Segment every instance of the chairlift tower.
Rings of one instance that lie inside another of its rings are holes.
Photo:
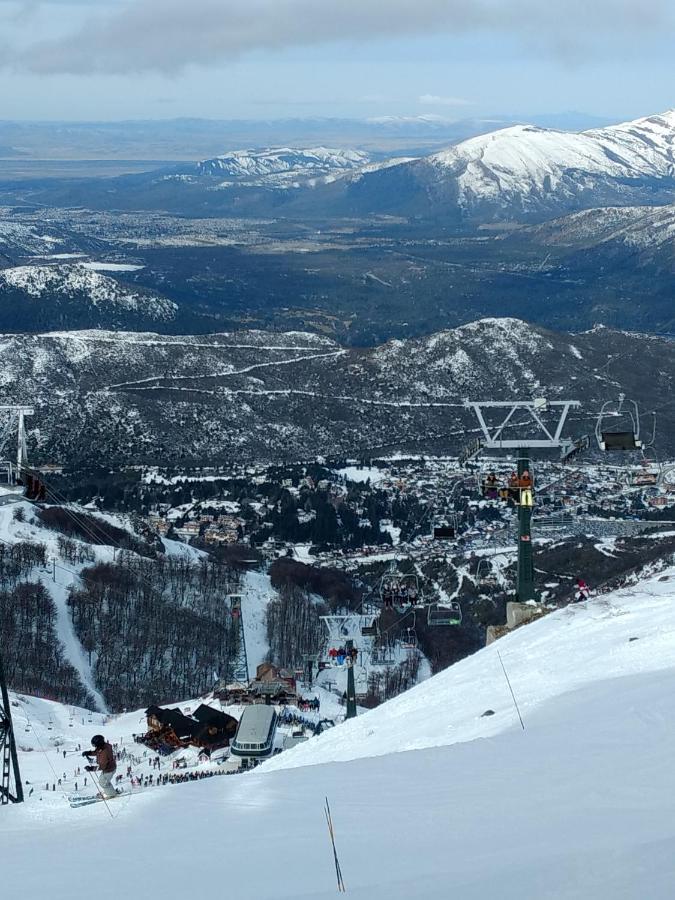
[[[249,675],[247,654],[242,609],[242,595],[237,594],[228,596],[230,603],[230,613],[238,627],[237,653],[233,664],[232,677],[232,681],[245,687],[249,685]]]
[[[354,621],[359,621],[359,617],[354,614],[349,615],[329,615],[320,617],[326,627],[328,644],[332,641],[341,644],[343,640],[348,655],[354,646],[354,638],[356,634],[355,626],[351,627]],[[345,719],[355,718],[357,714],[355,679],[353,664],[348,664],[347,670],[346,710]],[[360,625],[358,632],[360,636]]]
[[[483,435],[483,448],[497,450],[518,450],[517,471],[519,481],[525,472],[530,470],[530,449],[557,449],[570,446],[571,439],[562,436],[569,410],[581,406],[580,401],[570,400],[549,401],[545,397],[522,401],[475,401],[465,400],[464,406],[475,413]],[[531,523],[534,499],[534,487],[520,491],[518,510],[518,531],[517,600],[523,603],[535,598],[534,570],[531,529]],[[519,438],[504,438],[505,429],[529,428],[530,435]],[[499,410],[499,420],[496,424],[487,424],[486,415],[491,415],[488,410]],[[525,422],[514,420],[518,413],[524,413],[527,417]]]
[[[2,771],[0,785],[0,805],[23,802],[24,798],[16,748],[9,697],[1,655],[0,657],[0,760]]]
[[[21,479],[22,473],[27,468],[27,450],[25,424],[25,417],[34,413],[33,407],[22,405],[0,405],[0,463],[0,467],[6,471],[8,484],[14,485]],[[11,437],[16,431],[16,454],[14,462],[4,458],[5,449]]]

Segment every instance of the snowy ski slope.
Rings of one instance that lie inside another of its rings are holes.
[[[465,900],[626,900],[671,898],[675,870],[675,801],[673,696],[675,692],[675,572],[675,567],[644,582],[638,590],[624,591],[559,612],[523,628],[382,707],[278,757],[253,773],[164,788],[112,802],[112,818],[101,804],[74,810],[61,804],[39,802],[0,811],[6,895],[36,898],[48,891],[51,900],[80,900],[94,893],[102,900],[148,893],[174,899],[220,884],[229,896],[254,900],[331,897],[335,892],[333,861],[322,812],[323,796],[330,796],[343,875],[350,895],[371,900],[456,897]],[[527,727],[521,730],[496,652],[507,667]]]

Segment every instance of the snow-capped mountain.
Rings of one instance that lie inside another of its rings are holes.
[[[112,278],[95,271],[87,264],[27,265],[0,270],[0,319],[13,329],[56,326],[59,322],[72,327],[130,327],[136,325],[167,322],[175,318],[178,307],[173,302],[152,292],[125,285]]]
[[[486,319],[421,339],[390,342],[372,350],[345,349],[331,340],[311,334],[250,332],[192,336],[97,331],[61,332],[39,335],[5,335],[0,342],[0,383],[6,403],[31,398],[39,410],[31,421],[31,453],[35,460],[84,461],[105,456],[113,465],[131,461],[169,464],[185,460],[304,459],[320,454],[349,456],[362,451],[428,450],[459,451],[477,432],[477,424],[463,407],[463,398],[508,399],[543,395],[583,400],[584,406],[570,424],[570,436],[591,432],[600,406],[623,391],[649,409],[659,408],[658,440],[665,452],[675,448],[675,410],[671,404],[675,381],[675,342],[600,329],[577,335],[557,334],[514,319]],[[621,366],[607,367],[609,359],[620,358]]]
[[[465,140],[450,148],[382,172],[347,175],[333,198],[337,210],[440,216],[457,220],[468,219],[543,218],[567,211],[597,206],[665,203],[675,198],[675,110],[609,127],[580,132],[568,132],[529,125],[515,125]]]
[[[284,183],[327,175],[346,172],[366,165],[370,160],[369,155],[358,150],[316,147],[303,149],[293,148],[280,148],[235,150],[211,159],[204,160],[197,164],[197,174],[221,177],[251,183]]]

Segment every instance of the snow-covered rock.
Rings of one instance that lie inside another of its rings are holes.
[[[63,263],[54,265],[27,265],[0,270],[0,302],[15,304],[17,317],[35,315],[37,310],[50,321],[50,307],[57,307],[66,320],[81,318],[84,324],[112,325],[143,321],[166,322],[175,318],[178,306],[168,299],[150,291],[125,285],[110,277],[92,269],[91,265],[78,263]]]
[[[238,179],[247,181],[292,180],[303,179],[348,171],[365,165],[371,160],[367,154],[359,150],[318,147],[305,149],[289,148],[280,148],[237,150],[200,162],[197,167],[198,174]]]

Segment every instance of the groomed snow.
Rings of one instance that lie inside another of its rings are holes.
[[[670,900],[675,876],[675,779],[672,762],[675,752],[674,695],[675,568],[639,587],[559,612],[523,628],[382,707],[282,755],[255,772],[155,790],[111,802],[112,819],[101,803],[75,811],[61,802],[34,802],[0,812],[4,888],[8,896],[76,900],[96,894],[97,900],[152,894],[172,900],[193,895],[197,887],[222,884],[228,896],[266,900],[333,897],[336,892],[333,859],[322,811],[325,795],[331,801],[338,851],[349,896],[366,900],[448,899],[471,900]],[[496,652],[503,656],[527,729],[521,730]],[[103,726],[115,733],[116,721]]]
[[[556,697],[592,682],[641,672],[668,669],[675,663],[671,636],[675,627],[675,569],[646,583],[639,592],[627,589],[603,599],[596,599],[550,614],[525,628],[520,629],[388,702],[383,706],[341,728],[266,764],[269,770],[347,760],[465,742],[494,735],[512,727],[516,714],[498,656],[505,666],[524,718]],[[481,717],[489,709],[495,714]]]

